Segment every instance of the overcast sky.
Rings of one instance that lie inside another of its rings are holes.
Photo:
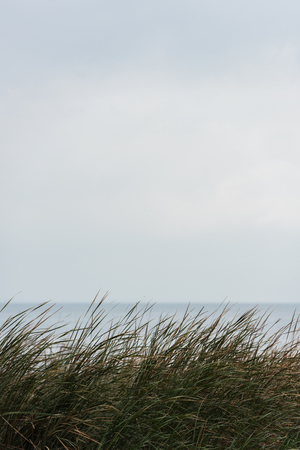
[[[299,302],[300,296],[300,2],[295,0],[150,0],[0,0],[0,212],[0,244],[1,302],[22,291],[15,301],[91,301],[100,288],[102,293],[110,291],[110,301],[222,302],[226,298],[232,302]]]

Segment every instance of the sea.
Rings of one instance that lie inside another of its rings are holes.
[[[128,313],[134,308],[134,314],[139,316],[143,315],[142,321],[150,321],[150,326],[165,318],[173,318],[174,321],[181,321],[187,313],[191,319],[200,313],[201,319],[205,317],[208,323],[221,314],[224,310],[228,311],[223,315],[223,320],[228,321],[237,320],[247,312],[255,309],[255,317],[266,319],[266,329],[270,328],[272,333],[289,324],[293,317],[300,315],[300,304],[292,303],[269,304],[241,303],[232,304],[224,302],[219,304],[215,303],[165,303],[161,302],[151,303],[138,303],[110,302],[106,300],[99,305],[95,302],[91,308],[89,303],[47,303],[42,306],[31,304],[20,303],[12,301],[8,305],[0,304],[0,339],[3,332],[3,325],[10,318],[18,315],[25,323],[41,315],[41,319],[47,318],[41,325],[50,329],[57,329],[58,333],[74,328],[76,323],[84,326],[92,316],[95,316],[97,312],[101,312],[102,321],[99,325],[103,331],[108,330],[111,325],[123,320]]]

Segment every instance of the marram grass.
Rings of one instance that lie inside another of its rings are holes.
[[[256,308],[239,317],[228,320],[228,306],[220,314],[208,319],[202,310],[196,317],[188,313],[180,322],[174,317],[163,317],[153,324],[145,319],[150,306],[141,308],[138,304],[117,323],[106,329],[104,299],[93,301],[84,320],[68,332],[56,324],[47,328],[52,309],[45,303],[8,319],[0,328],[0,449],[54,450],[75,449],[99,450],[230,449],[300,449],[300,351],[297,320],[293,318],[290,325],[275,333],[266,326],[268,316],[259,316]],[[35,320],[28,318],[34,313]]]

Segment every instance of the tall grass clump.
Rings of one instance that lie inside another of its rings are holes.
[[[59,324],[48,326],[52,310],[47,304],[32,308],[8,319],[0,328],[0,449],[54,450],[73,449],[104,450],[223,449],[300,449],[300,351],[297,319],[293,318],[290,325],[274,333],[267,325],[268,315],[260,316],[256,308],[229,320],[227,307],[219,314],[207,317],[202,309],[195,317],[188,311],[181,320],[171,317],[162,317],[153,323],[146,319],[152,307],[136,305],[117,322],[107,326],[103,299],[99,303],[93,302],[84,319],[71,330],[66,330]]]

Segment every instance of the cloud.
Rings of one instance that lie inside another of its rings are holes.
[[[271,73],[283,53],[286,63],[291,54],[292,74],[288,65],[283,77],[281,64],[269,83],[266,74],[267,54],[263,68],[253,65],[251,75],[238,81],[222,77],[214,78],[203,77],[188,84],[163,72],[128,71],[104,80],[93,78],[86,81],[74,78],[61,78],[52,80],[42,86],[8,92],[2,111],[2,120],[6,150],[2,160],[2,184],[10,187],[10,195],[4,190],[3,201],[6,205],[6,227],[10,227],[11,218],[15,224],[22,215],[22,226],[34,227],[54,225],[59,228],[76,223],[80,230],[87,226],[96,229],[134,232],[160,235],[198,233],[212,228],[237,227],[247,225],[257,226],[277,224],[286,228],[299,226],[300,216],[296,214],[299,188],[299,166],[297,124],[299,120],[299,86],[295,74],[299,72],[298,66],[294,64],[293,53],[284,50],[274,55],[268,69]],[[296,81],[287,85],[285,77],[291,77]],[[259,72],[264,73],[264,79],[259,79]],[[89,226],[86,222],[86,217],[91,218]]]
[[[249,300],[260,289],[260,298],[270,298],[285,288],[295,295],[299,220],[299,126],[300,114],[298,2],[269,1],[263,2],[180,1],[140,2],[107,1],[23,2],[12,0],[4,3],[0,23],[0,54],[2,62],[0,98],[1,147],[0,180],[2,272],[8,295],[36,284],[35,299],[53,285],[53,296],[70,296],[67,287],[74,282],[77,299],[81,299],[88,283],[96,292],[102,279],[121,298],[121,285],[127,299],[133,291],[162,298],[184,297],[185,289],[196,299],[198,293],[216,302],[233,292],[235,300],[245,289]]]
[[[13,0],[1,4],[0,33],[1,42],[0,51],[2,63],[1,80],[8,86],[25,80],[37,82],[57,76],[73,73],[80,77],[87,77],[95,70],[103,76],[134,67],[148,69],[155,67],[164,70],[171,70],[186,77],[192,78],[205,74],[212,75],[227,71],[231,74],[243,62],[253,58],[263,49],[288,43],[299,46],[299,28],[297,19],[300,7],[298,1],[292,0],[287,3],[282,0],[253,1],[249,3],[242,3],[235,0],[231,0],[225,3],[219,0],[205,1],[177,1],[165,0],[148,3],[135,0],[130,0],[125,3],[121,0],[99,1],[94,0],[63,2],[56,0],[42,3],[36,0],[25,3],[18,0]]]

